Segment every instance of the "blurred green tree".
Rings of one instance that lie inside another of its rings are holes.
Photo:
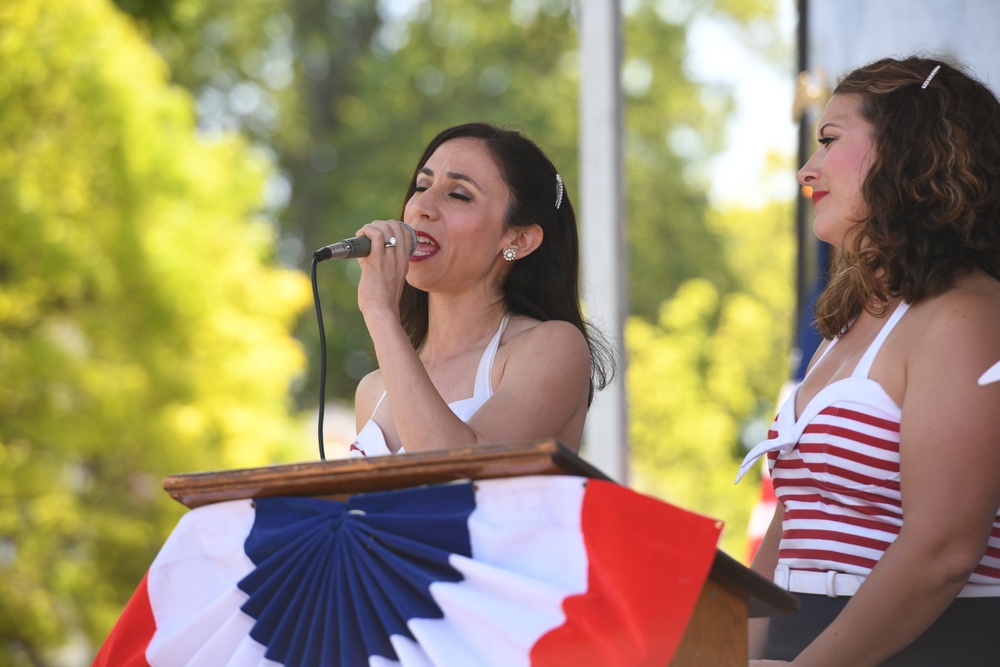
[[[161,477],[174,472],[260,464],[289,459],[288,449],[301,439],[301,430],[289,413],[288,384],[305,367],[302,351],[288,331],[309,300],[308,284],[301,274],[273,266],[276,230],[258,214],[270,162],[236,135],[198,136],[191,95],[167,83],[165,66],[128,19],[103,0],[14,0],[0,3],[0,205],[0,499],[0,665],[41,665],[72,662],[64,652],[75,646],[85,652],[102,640],[183,508],[159,489]]]
[[[123,13],[110,12],[107,0],[8,0],[0,4],[0,306],[0,511],[0,664],[51,664],[60,645],[94,643],[104,636],[181,510],[158,489],[165,473],[300,459],[310,451],[287,415],[290,382],[299,407],[312,407],[318,371],[315,327],[302,274],[314,248],[351,234],[367,220],[398,215],[410,171],[427,139],[446,125],[479,118],[521,128],[551,154],[576,200],[578,59],[572,0],[116,0]],[[692,84],[684,67],[686,28],[696,17],[715,12],[745,29],[746,38],[765,43],[775,0],[654,1],[623,1],[627,203],[632,313],[628,331],[631,428],[637,488],[728,521],[727,548],[735,551],[754,490],[730,485],[742,437],[764,418],[785,375],[791,274],[784,275],[790,210],[712,211],[705,196],[704,163],[718,149],[730,103],[727,89]],[[330,339],[330,395],[350,401],[356,381],[374,365],[356,303],[356,263],[324,264],[319,284]]]
[[[628,320],[626,339],[631,364],[628,378],[633,485],[644,492],[726,521],[722,547],[740,559],[744,555],[747,521],[759,491],[751,477],[734,487],[737,464],[749,447],[766,437],[783,384],[788,377],[794,303],[794,236],[790,230],[791,204],[783,201],[757,210],[730,209],[712,212],[707,223],[725,239],[725,260],[740,287],[725,294],[703,277],[687,280],[672,297],[664,301],[656,323],[637,316]]]

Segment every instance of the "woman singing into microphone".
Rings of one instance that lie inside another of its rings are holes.
[[[537,145],[519,133],[477,122],[445,129],[428,144],[411,179],[401,218],[415,233],[395,221],[374,221],[357,232],[373,241],[370,255],[359,260],[362,270],[358,293],[359,306],[371,335],[379,367],[358,384],[355,406],[358,434],[351,448],[351,456],[369,456],[491,443],[524,441],[552,437],[579,451],[587,412],[595,390],[603,388],[613,375],[613,361],[603,337],[584,322],[579,301],[579,252],[576,219],[561,176]],[[414,235],[418,246],[410,252]]]

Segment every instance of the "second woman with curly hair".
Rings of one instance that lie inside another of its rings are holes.
[[[814,313],[824,338],[804,380],[782,407],[768,436],[744,461],[744,473],[758,456],[767,455],[779,504],[752,568],[800,596],[802,612],[751,626],[751,659],[751,664],[838,665],[997,665],[1000,655],[1000,383],[985,382],[985,374],[1000,358],[1000,103],[984,85],[949,63],[914,56],[903,60],[884,59],[851,72],[841,80],[818,125],[819,148],[799,173],[799,183],[812,189],[815,235],[837,248],[834,271]]]

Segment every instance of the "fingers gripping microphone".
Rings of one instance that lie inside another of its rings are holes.
[[[357,236],[339,241],[321,248],[314,253],[314,258],[318,261],[333,259],[341,259],[367,257],[371,251],[371,240],[364,236]],[[417,244],[416,234],[412,227],[401,222],[402,227],[411,234],[410,256],[415,251]],[[389,243],[385,247],[395,247],[396,243]]]

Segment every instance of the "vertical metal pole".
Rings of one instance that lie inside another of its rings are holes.
[[[810,293],[818,278],[815,265],[810,260],[815,253],[810,251],[818,243],[808,226],[808,204],[801,191],[796,191],[796,232],[798,244],[798,250],[796,266],[796,313],[795,325],[797,330],[804,317],[809,317],[808,313]],[[809,53],[808,0],[798,0],[797,53],[797,67],[796,78],[810,71]],[[796,170],[804,165],[810,154],[812,126],[811,128],[809,108],[803,108],[802,116],[799,120]],[[806,358],[802,363],[803,369],[808,362]]]
[[[625,390],[626,360],[624,341],[624,324],[628,306],[622,158],[623,121],[620,76],[622,53],[621,18],[618,0],[579,0],[579,45],[581,73],[580,111],[580,204],[583,245],[583,295],[587,316],[607,337],[616,350],[618,372],[614,382],[596,396],[588,416],[582,453],[587,460],[618,482],[628,483],[628,440],[627,403]]]

